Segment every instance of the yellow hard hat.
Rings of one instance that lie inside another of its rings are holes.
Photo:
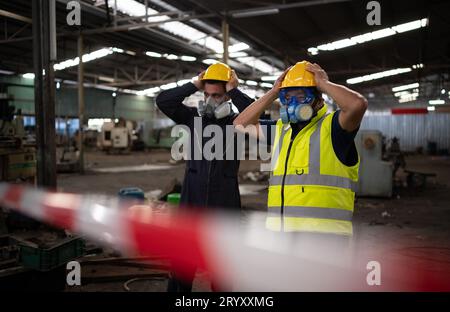
[[[218,62],[209,66],[205,72],[205,73],[201,80],[215,80],[228,82],[230,80],[231,76],[231,68],[227,65],[223,63]]]
[[[312,72],[306,70],[307,64],[311,64],[307,61],[302,61],[296,63],[288,72],[282,82],[281,88],[294,87],[316,87],[316,84],[314,76]]]

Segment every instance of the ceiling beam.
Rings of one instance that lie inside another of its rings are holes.
[[[24,16],[13,13],[8,11],[2,10],[0,8],[0,16],[1,16],[17,20],[30,24],[32,23],[32,19]]]

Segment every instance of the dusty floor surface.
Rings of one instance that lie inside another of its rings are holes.
[[[404,187],[397,189],[392,199],[382,198],[358,198],[355,205],[354,223],[356,237],[365,244],[387,244],[391,248],[407,248],[411,247],[432,248],[450,264],[450,159],[445,157],[411,156],[406,159],[407,169],[438,174],[436,179],[430,179],[426,189],[418,190],[410,190]],[[90,152],[85,156],[87,170],[85,174],[59,174],[58,179],[58,187],[60,191],[83,193],[93,192],[107,194],[115,196],[120,188],[131,186],[139,187],[146,192],[161,188],[175,178],[181,181],[184,173],[184,163],[172,165],[168,161],[170,156],[167,150],[153,150],[149,152],[137,152],[127,155],[109,155],[99,152]],[[93,282],[80,287],[68,289],[70,291],[125,291],[123,285],[127,278],[119,281],[103,281],[99,283]],[[264,190],[256,194],[242,196],[242,204],[245,211],[265,211],[267,195]],[[167,281],[164,277],[152,280],[139,280],[129,285],[131,291],[165,291]],[[100,168],[108,168],[145,165],[170,165],[170,169],[111,173],[102,173],[93,171]],[[259,163],[255,161],[242,161],[240,171],[240,183],[245,184],[266,186],[268,182],[252,182],[243,178],[245,172],[259,170]],[[210,290],[207,274],[199,271],[194,284],[194,291],[206,291]],[[101,270],[112,272],[122,273],[128,268],[120,267],[108,267],[104,266]],[[87,269],[95,273],[101,269],[88,267]],[[130,273],[130,276],[141,276],[138,274]],[[145,273],[145,269],[140,268],[139,271]],[[433,261],[432,255],[429,261]]]

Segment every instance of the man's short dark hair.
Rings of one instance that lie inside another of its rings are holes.
[[[221,84],[223,87],[225,91],[226,89],[226,83],[225,81],[217,80],[203,80],[204,83],[212,84],[216,85],[214,84]]]

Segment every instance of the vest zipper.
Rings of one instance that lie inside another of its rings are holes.
[[[284,172],[282,180],[281,189],[281,231],[285,232],[284,231],[284,195],[285,177],[286,179],[288,161],[292,145],[295,138],[296,137],[293,138],[291,137],[287,152],[285,163]]]

